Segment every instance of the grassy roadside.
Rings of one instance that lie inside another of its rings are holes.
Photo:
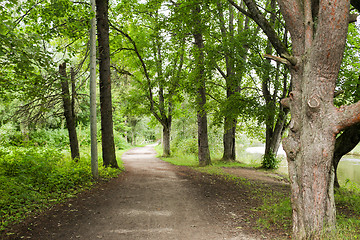
[[[184,155],[180,156],[174,156],[167,158],[163,158],[161,159],[175,165],[187,166],[204,173],[220,176],[228,181],[236,181],[237,185],[241,184],[248,185],[251,183],[254,197],[262,202],[262,205],[252,210],[259,212],[259,217],[257,221],[259,229],[276,229],[290,236],[291,232],[292,221],[291,217],[292,213],[290,197],[290,191],[285,192],[275,189],[270,189],[262,184],[257,182],[251,181],[227,173],[222,169],[225,167],[254,167],[239,162],[231,163],[226,163],[219,161],[213,161],[213,166],[202,167],[198,167],[198,163],[196,157],[192,155]],[[325,236],[321,239],[360,239],[360,189],[357,185],[348,183],[346,187],[335,191],[335,198],[337,210],[337,231],[330,236]],[[157,146],[156,149],[160,157],[161,153],[161,148]]]
[[[96,180],[92,177],[90,164],[91,160],[89,147],[85,147],[81,148],[81,158],[76,162],[71,159],[69,151],[61,151],[56,148],[44,147],[9,147],[0,149],[0,231],[4,230],[11,224],[18,223],[30,215],[41,211],[52,205],[73,197],[78,193],[93,187],[99,181],[104,181],[117,176],[123,171],[123,164],[121,160],[121,155],[126,150],[118,150],[116,153],[120,169],[104,168],[102,165],[102,159],[99,157],[99,171],[100,179]]]

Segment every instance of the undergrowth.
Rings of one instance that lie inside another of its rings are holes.
[[[57,203],[74,196],[79,192],[89,188],[95,183],[91,173],[90,156],[82,151],[81,158],[76,162],[71,159],[55,148],[43,147],[8,147],[0,149],[0,230],[4,230],[9,224],[19,222],[34,211],[38,211],[53,203]],[[117,176],[122,169],[103,168],[101,159],[99,159],[99,171],[101,179],[108,179]],[[119,163],[120,167],[123,164]]]

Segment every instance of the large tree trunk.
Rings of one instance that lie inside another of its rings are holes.
[[[197,112],[198,134],[198,151],[199,165],[202,166],[210,165],[211,163],[210,152],[208,142],[207,119],[207,113],[205,108],[206,100],[205,76],[204,55],[204,42],[202,33],[201,16],[200,17],[201,8],[199,4],[194,5],[193,14],[195,23],[193,30],[193,38],[194,36],[196,50],[195,51],[194,57],[196,64],[196,70],[195,68],[197,79],[196,87],[197,89]]]
[[[63,100],[64,114],[68,131],[70,144],[71,154],[72,159],[76,159],[80,158],[78,139],[77,140],[76,123],[74,113],[74,106],[72,103],[69,89],[69,85],[66,70],[66,63],[64,63],[59,65],[59,71],[61,78],[62,98]],[[74,78],[74,75],[72,70],[72,78]]]
[[[113,130],[112,105],[111,85],[110,66],[109,32],[108,13],[108,0],[96,0],[97,33],[98,38],[99,56],[99,64],[100,86],[100,96],[101,118],[102,146],[103,158],[103,162],[104,166],[109,166],[115,168],[119,168],[116,160],[114,139]]]
[[[260,11],[254,0],[243,0],[248,8],[248,12],[238,9],[253,18],[266,34],[280,56],[272,58],[289,66],[292,78],[292,91],[287,98],[282,100],[282,104],[290,108],[292,120],[290,124],[289,135],[282,143],[287,154],[289,173],[291,184],[293,216],[293,239],[319,239],[322,233],[327,233],[335,229],[335,208],[333,186],[334,170],[332,164],[332,160],[334,152],[335,136],[342,130],[360,121],[360,102],[349,106],[343,106],[338,109],[334,107],[333,102],[335,86],[344,51],[349,20],[349,0],[343,0],[334,1],[330,0],[315,1],[309,0],[296,1],[290,0],[278,0],[279,5],[292,39],[292,55],[281,42],[277,34]],[[227,1],[238,7],[232,0]]]
[[[292,37],[294,59],[291,69],[293,88],[289,98],[282,102],[290,108],[292,119],[290,125],[289,135],[283,142],[287,156],[292,193],[293,225],[294,239],[320,239],[320,233],[327,233],[335,229],[335,206],[333,189],[334,173],[332,162],[336,134],[345,127],[354,123],[357,119],[353,116],[355,107],[343,107],[337,110],[333,104],[335,85],[343,55],[347,31],[349,11],[349,1],[345,0],[336,1],[324,0],[319,2],[305,1],[302,7],[298,1],[280,0],[280,7]],[[313,25],[315,20],[317,25]]]

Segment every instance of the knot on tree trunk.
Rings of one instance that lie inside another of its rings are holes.
[[[287,154],[288,159],[292,161],[295,161],[296,156],[300,149],[300,145],[299,141],[298,141],[293,138],[290,138],[288,137],[283,140],[283,147]]]
[[[291,101],[292,103],[297,96],[298,98],[298,92],[296,91],[292,91],[289,93],[289,97],[285,98],[281,100],[281,103],[284,107],[289,108],[291,107]]]
[[[311,111],[317,111],[315,110],[319,109],[320,103],[319,97],[317,95],[313,95],[308,99],[307,103]]]

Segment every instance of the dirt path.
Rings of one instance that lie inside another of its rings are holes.
[[[263,234],[256,231],[251,231],[252,226],[242,221],[242,215],[251,208],[251,197],[243,193],[239,193],[226,184],[215,179],[206,178],[201,174],[184,167],[175,167],[156,158],[152,146],[132,149],[123,155],[126,172],[119,177],[92,190],[81,194],[63,205],[57,206],[13,229],[15,234],[3,239],[84,239],[88,240],[95,239],[117,240],[150,239],[158,240],[181,239],[207,240],[212,239],[262,239]]]

